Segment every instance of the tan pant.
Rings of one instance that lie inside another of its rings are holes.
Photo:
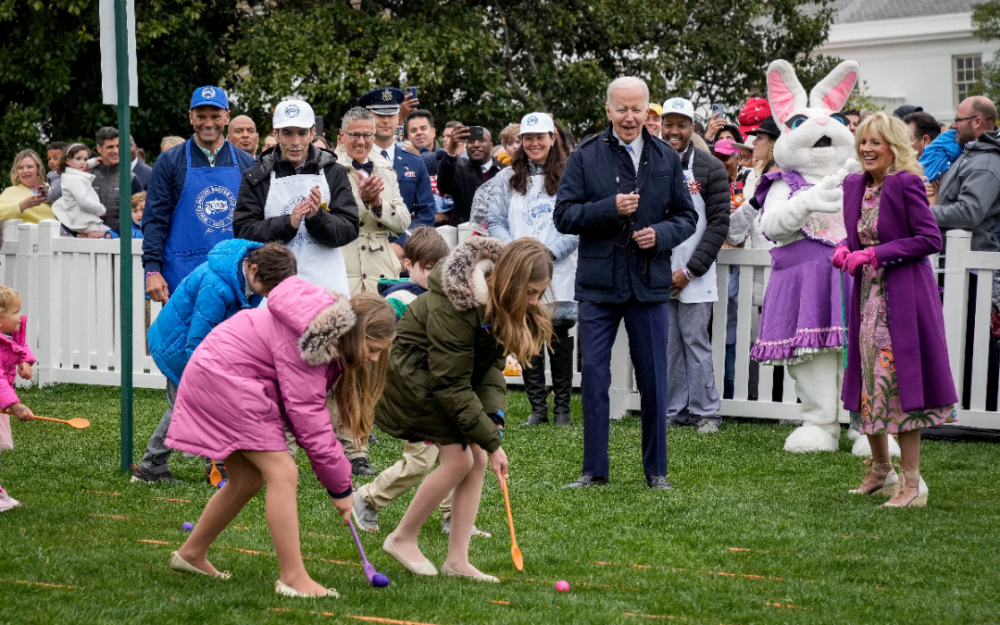
[[[404,447],[402,459],[389,468],[383,471],[371,482],[362,486],[356,491],[356,495],[378,510],[387,506],[395,499],[403,495],[422,481],[433,469],[438,459],[439,451],[438,446],[422,442],[414,443],[407,442]],[[452,491],[440,505],[442,518],[450,518],[453,493]]]
[[[363,440],[361,448],[357,449],[348,427],[341,423],[339,416],[339,410],[332,391],[327,395],[327,407],[330,414],[335,434],[340,442],[347,457],[350,460],[360,457],[367,459],[369,454],[369,447],[367,437]]]

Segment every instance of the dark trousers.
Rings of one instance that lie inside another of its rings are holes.
[[[553,414],[569,416],[572,390],[574,343],[569,334],[575,323],[571,322],[553,322],[553,339],[542,351],[531,359],[530,366],[522,368],[522,378],[533,412],[547,419],[548,411],[545,371],[545,356],[550,346],[553,350],[548,354],[553,392],[555,396]]]
[[[582,396],[584,419],[584,452],[583,475],[604,477],[609,475],[608,443],[610,423],[609,404],[609,390],[611,382],[611,353],[620,324],[623,319],[628,336],[630,352],[641,397],[640,411],[642,422],[642,460],[646,476],[667,476],[667,339],[669,308],[667,303],[644,303],[633,300],[620,304],[607,304],[580,302],[578,308],[582,358]]]

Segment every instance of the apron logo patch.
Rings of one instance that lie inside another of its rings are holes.
[[[195,211],[200,220],[212,229],[231,229],[236,201],[236,197],[231,190],[223,186],[212,185],[202,190],[195,200]]]
[[[527,207],[524,213],[524,220],[535,233],[543,233],[553,228],[552,214],[554,208],[551,198],[542,191],[539,191],[535,196],[529,199]]]
[[[306,228],[305,221],[303,220],[294,238],[286,244],[287,248],[297,245],[304,245],[309,244],[311,238]],[[290,215],[296,205],[307,199],[305,195],[298,195],[289,200],[281,207],[280,214],[285,215]]]

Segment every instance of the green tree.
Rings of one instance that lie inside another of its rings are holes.
[[[633,74],[648,78],[655,101],[671,95],[689,95],[697,104],[722,101],[736,108],[750,92],[764,89],[764,69],[773,58],[792,60],[806,84],[830,67],[833,61],[813,56],[812,50],[825,40],[831,15],[825,0],[708,0],[611,2],[607,0],[565,0],[560,2],[531,0],[363,0],[358,11],[346,1],[275,0],[248,23],[233,53],[240,68],[230,83],[242,101],[257,103],[256,119],[269,119],[273,105],[294,94],[310,100],[318,112],[336,120],[364,92],[383,85],[418,85],[421,99],[441,121],[453,118],[499,128],[531,110],[549,111],[579,134],[593,132],[606,123],[603,107],[605,87],[616,75]]]
[[[102,104],[98,0],[0,0],[0,86],[0,162],[5,170],[16,152],[26,146],[41,150],[46,141],[56,140],[92,142],[98,127],[117,124],[117,108]],[[139,108],[132,111],[132,133],[139,145],[156,149],[162,135],[191,133],[186,114],[191,93],[199,85],[216,84],[232,71],[231,48],[241,33],[238,27],[248,14],[237,1],[215,2],[208,0],[142,0],[136,3],[137,69],[139,81]]]
[[[1000,39],[1000,0],[989,0],[973,5],[972,23],[975,36],[985,41],[995,41]],[[980,81],[969,93],[987,95],[993,102],[1000,101],[1000,51],[994,54],[993,60],[983,63]]]

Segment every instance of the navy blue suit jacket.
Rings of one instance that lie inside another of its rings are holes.
[[[435,201],[427,168],[422,158],[409,152],[397,145],[395,150],[393,166],[397,177],[400,193],[404,202],[410,211],[412,219],[408,229],[412,229],[422,226],[434,227],[435,223],[436,209]],[[408,236],[406,232],[397,237],[390,235],[389,240],[403,246]]]
[[[643,148],[637,172],[630,156],[614,136],[610,129],[581,143],[568,159],[560,184],[553,216],[556,229],[562,233],[579,235],[580,241],[575,295],[578,302],[623,303],[634,297],[641,302],[667,302],[671,296],[672,274],[670,258],[672,249],[694,234],[698,219],[678,156],[668,144],[642,130]],[[640,198],[637,211],[627,218],[617,215],[616,194],[638,191]],[[656,246],[650,249],[640,249],[630,234],[650,226],[656,231]]]

